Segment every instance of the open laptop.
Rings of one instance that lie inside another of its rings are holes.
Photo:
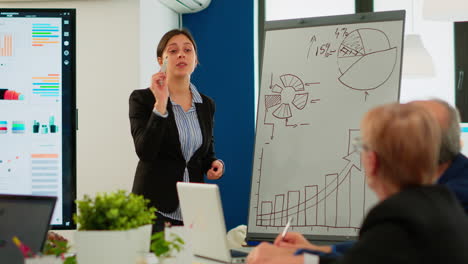
[[[11,264],[24,264],[24,259],[21,252],[11,239],[15,236],[18,237],[21,242],[29,247],[34,252],[39,252],[42,250],[44,243],[50,224],[57,197],[14,195],[0,195],[0,263]]]
[[[195,256],[218,261],[224,263],[242,263],[246,262],[247,253],[242,251],[230,250],[228,248],[224,216],[218,186],[214,184],[207,184],[178,182],[177,187],[181,210],[185,226],[190,229],[192,240],[192,251]]]

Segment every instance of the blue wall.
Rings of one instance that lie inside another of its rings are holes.
[[[226,222],[226,226],[228,230],[240,224],[247,224],[248,207],[252,166],[252,156],[254,144],[254,18],[254,1],[212,0],[210,6],[199,13],[183,15],[183,26],[191,31],[197,43],[200,64],[192,76],[192,81],[200,91],[214,99],[216,103],[215,130],[215,139],[216,155],[226,163],[226,171],[224,177],[220,180],[212,182],[220,185]]]

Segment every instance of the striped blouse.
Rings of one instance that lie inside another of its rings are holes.
[[[179,140],[181,144],[181,149],[186,162],[188,162],[197,149],[202,145],[202,136],[197,114],[196,110],[195,103],[201,103],[203,102],[202,98],[194,85],[190,83],[190,89],[192,93],[192,106],[186,113],[180,105],[171,100],[170,101],[172,105],[176,124],[178,129],[179,136]],[[172,219],[182,221],[180,206],[175,211],[170,213],[159,211],[157,212],[164,216]],[[190,180],[187,166],[184,171],[183,180],[185,182],[189,182]],[[152,111],[161,116],[155,109]]]

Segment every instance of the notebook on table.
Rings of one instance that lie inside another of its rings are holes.
[[[24,259],[22,253],[11,239],[15,236],[24,244],[28,246],[33,252],[39,252],[42,250],[50,224],[56,201],[56,197],[18,195],[0,195],[0,263],[17,264],[24,264]]]
[[[184,182],[178,182],[177,187],[182,215],[184,220],[184,224],[190,231],[192,239],[192,251],[195,256],[208,259],[215,260],[222,263],[245,263],[248,253],[229,249],[227,242],[225,222],[220,195],[218,186],[214,184],[188,183]]]

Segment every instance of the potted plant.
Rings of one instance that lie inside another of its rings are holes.
[[[78,226],[78,230],[75,235],[78,263],[82,264],[101,263],[126,264],[135,262],[139,255],[147,253],[149,249],[151,233],[151,225],[156,217],[155,215],[156,209],[148,206],[149,201],[142,196],[127,192],[119,189],[118,191],[109,193],[99,193],[93,198],[87,195],[81,200],[76,201],[77,205],[78,213],[74,215],[74,220]]]
[[[63,264],[77,264],[76,262],[76,258],[74,255],[68,256],[66,255],[69,251],[70,247],[68,243],[68,240],[54,232],[49,232],[43,250],[42,254],[45,256],[54,256],[63,260]]]
[[[183,248],[184,242],[179,236],[173,233],[166,235],[164,231],[156,233],[151,236],[151,250],[157,257],[160,264],[170,264],[175,263],[174,253],[180,252]]]

